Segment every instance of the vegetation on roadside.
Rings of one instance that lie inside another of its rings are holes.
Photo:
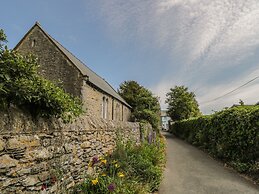
[[[158,99],[158,97],[153,96],[152,92],[140,85],[135,81],[124,81],[120,86],[118,90],[118,92],[126,101],[132,108],[131,120],[134,121],[140,122],[142,121],[146,121],[150,123],[154,129],[158,130],[160,125],[160,105]]]
[[[222,160],[234,168],[239,172],[245,173],[251,175],[258,183],[259,177],[259,136],[259,106],[237,106],[216,113],[212,115],[204,116],[176,122],[171,126],[171,132],[177,136],[193,144],[206,150],[214,156]]]
[[[136,146],[135,143],[129,141],[125,144],[118,142],[116,148],[112,154],[104,156],[99,158],[95,157],[91,160],[89,164],[89,168],[91,173],[86,177],[85,181],[74,189],[73,193],[96,194],[118,193],[129,194],[143,194],[151,192],[157,190],[162,178],[163,169],[165,161],[165,147],[164,140],[161,136],[153,143],[145,142],[141,144]]]
[[[5,109],[12,105],[16,106],[30,113],[34,116],[51,117],[62,118],[65,122],[69,121],[74,117],[79,116],[82,112],[82,106],[80,100],[72,97],[61,89],[51,82],[38,75],[37,70],[38,66],[37,59],[31,55],[23,56],[16,52],[7,48],[7,46],[4,46],[4,42],[6,42],[6,37],[3,31],[4,30],[0,30],[0,107]]]
[[[168,108],[167,112],[173,121],[178,121],[184,119],[188,119],[188,118],[200,116],[201,114],[198,103],[195,98],[195,94],[193,92],[189,92],[187,87],[183,86],[174,86],[176,87],[170,89],[170,90],[171,91],[166,94],[167,97],[166,102],[168,104]]]

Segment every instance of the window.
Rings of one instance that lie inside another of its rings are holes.
[[[102,104],[101,111],[102,109],[101,114],[102,118],[107,119],[108,117],[108,98],[104,97],[102,99]]]
[[[116,117],[116,120],[119,121],[120,119],[120,106],[117,102],[116,107],[116,115],[115,113]]]
[[[36,41],[37,40],[33,39],[31,45],[32,49],[35,45]]]
[[[105,106],[106,109],[105,110],[105,119],[108,119],[108,99],[107,97],[105,103],[106,101]]]

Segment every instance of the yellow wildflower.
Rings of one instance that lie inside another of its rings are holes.
[[[91,163],[90,161],[88,164],[88,167],[92,167],[93,165],[92,161]]]
[[[98,178],[92,180],[92,185],[96,185],[98,182]]]
[[[119,169],[120,165],[116,163],[115,166],[117,169],[118,167]]]
[[[125,176],[122,172],[119,172],[118,175],[118,177],[122,177],[121,178]]]
[[[106,175],[106,173],[103,173],[102,176],[105,177]]]
[[[100,161],[102,162],[100,163],[106,164],[108,162],[106,161],[108,160],[104,159]]]

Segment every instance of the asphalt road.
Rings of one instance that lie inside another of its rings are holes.
[[[224,167],[222,163],[216,161],[211,158],[205,153],[191,145],[179,139],[174,137],[168,133],[163,133],[167,140],[167,163],[164,175],[164,179],[159,190],[159,194],[259,194],[259,187],[255,185],[249,181],[240,176],[235,172],[231,170]]]

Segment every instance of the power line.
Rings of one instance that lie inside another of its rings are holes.
[[[256,76],[256,77],[252,79],[238,87],[220,96],[211,100],[203,102],[200,104],[204,104],[212,102],[224,97],[236,91],[252,82],[259,78],[259,76]]]

